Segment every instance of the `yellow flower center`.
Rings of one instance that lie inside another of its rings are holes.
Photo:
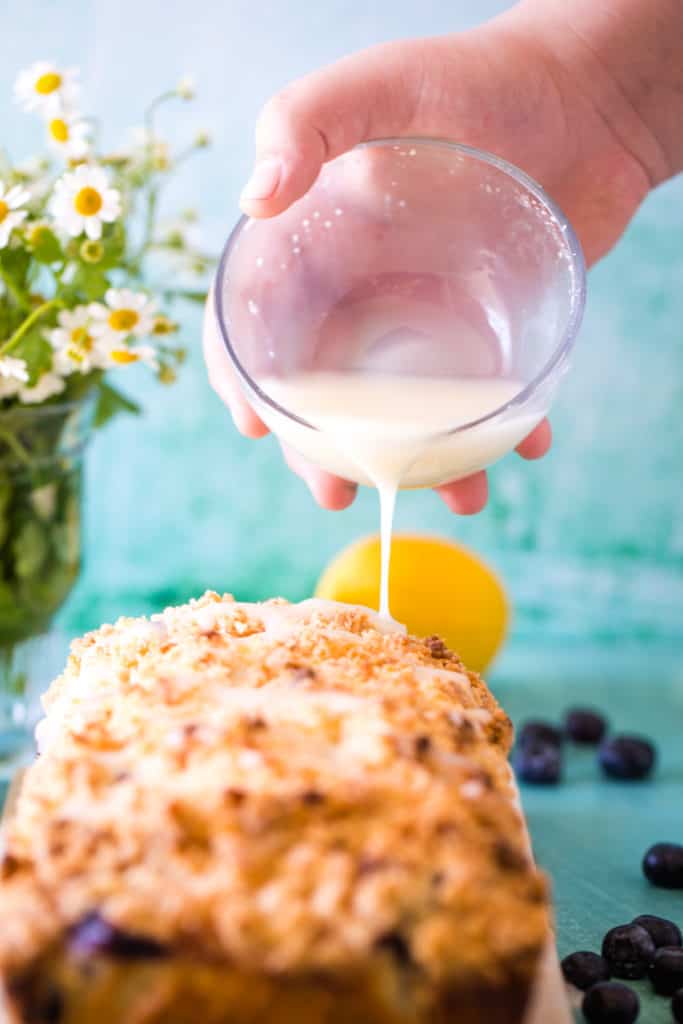
[[[139,357],[136,353],[128,350],[112,350],[110,353],[111,359],[116,363],[123,365],[132,363],[138,361]]]
[[[69,125],[61,118],[56,118],[49,122],[49,132],[54,140],[60,143],[64,143],[68,141],[69,137]]]
[[[153,335],[165,335],[173,333],[177,330],[177,325],[167,317],[163,316],[160,316],[155,319],[152,331]]]
[[[93,344],[92,336],[88,333],[87,328],[82,326],[72,329],[70,336],[71,342],[81,350],[87,352],[91,351]]]
[[[108,319],[109,326],[115,331],[124,332],[130,332],[136,325],[139,321],[139,315],[135,310],[122,308],[112,311]]]
[[[94,187],[86,186],[77,193],[74,199],[74,205],[77,212],[82,216],[92,216],[98,213],[103,204],[102,196]]]
[[[104,257],[104,247],[99,241],[87,240],[81,244],[79,252],[81,259],[88,263],[94,264],[99,262]]]
[[[36,92],[42,95],[48,95],[59,89],[62,84],[62,76],[55,72],[49,72],[40,76],[35,83],[35,88]]]
[[[0,199],[0,224],[5,219],[9,212],[9,207],[7,203]]]

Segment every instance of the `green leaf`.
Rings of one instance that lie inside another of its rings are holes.
[[[13,587],[4,580],[0,580],[0,643],[3,645],[14,640],[14,634],[21,634],[26,613],[19,603]]]
[[[104,256],[98,266],[104,269],[111,269],[122,264],[125,253],[126,241],[125,230],[120,222],[115,222],[114,229],[111,235],[103,239],[104,251]]]
[[[45,264],[49,264],[60,261],[64,258],[62,247],[56,235],[47,227],[42,225],[35,229],[31,236],[31,249],[33,256],[37,261]]]
[[[18,247],[16,248],[6,248],[2,251],[1,258],[2,266],[4,270],[14,281],[17,286],[21,289],[25,288],[26,279],[31,260],[31,256],[25,248]]]
[[[4,514],[6,512],[12,496],[13,490],[12,485],[8,478],[4,475],[0,477],[0,513]]]
[[[30,494],[31,507],[41,521],[48,522],[52,519],[55,513],[58,495],[56,481],[52,480],[37,487],[34,487]]]
[[[69,593],[78,574],[78,563],[63,564],[49,562],[39,575],[28,577],[21,582],[17,592],[26,614],[30,615],[34,628],[38,624],[42,628],[50,621]]]
[[[29,520],[20,529],[14,541],[13,548],[15,563],[15,570],[18,577],[23,578],[36,575],[44,563],[48,550],[48,544],[44,530],[35,520]]]
[[[80,557],[81,541],[80,502],[78,494],[70,494],[66,500],[62,516],[62,522],[54,527],[52,537],[55,554],[58,561],[71,566],[77,566]]]
[[[44,325],[40,324],[30,329],[13,351],[12,355],[24,359],[27,365],[30,386],[34,385],[43,372],[52,369],[53,351],[50,344],[43,334]]]
[[[66,378],[66,388],[58,398],[58,401],[75,401],[83,399],[88,393],[98,387],[103,375],[101,370],[97,370],[86,374],[72,374]]]
[[[109,384],[103,381],[99,387],[99,394],[95,414],[94,423],[96,427],[100,427],[111,420],[116,415],[124,412],[136,415],[140,414],[141,410],[139,405]]]
[[[20,672],[12,672],[8,681],[8,690],[16,697],[22,697],[25,693],[28,682],[28,677],[26,672]]]
[[[10,529],[10,504],[13,492],[13,488],[7,476],[0,476],[0,547],[4,544]]]
[[[109,279],[102,268],[102,264],[90,265],[79,263],[71,285],[71,291],[76,294],[82,294],[87,301],[97,301],[103,298],[110,285]]]

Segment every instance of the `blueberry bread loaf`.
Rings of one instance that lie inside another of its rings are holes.
[[[520,1022],[549,928],[546,884],[531,862],[506,758],[511,739],[511,726],[484,684],[438,641],[413,639],[364,609],[317,601],[245,605],[212,594],[149,619],[123,619],[75,642],[65,673],[50,687],[38,736],[40,755],[27,774],[14,815],[4,831],[0,883],[0,982],[9,1021],[30,1024],[175,1024],[509,1024]]]

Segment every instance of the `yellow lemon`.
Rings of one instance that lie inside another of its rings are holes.
[[[392,544],[390,598],[392,616],[405,625],[410,633],[423,637],[438,634],[450,648],[458,653],[469,668],[482,672],[498,651],[505,637],[509,616],[508,605],[502,584],[491,570],[470,551],[452,542],[434,537],[398,534],[394,536]],[[379,604],[380,540],[374,536],[357,541],[342,551],[326,568],[317,585],[315,596],[377,609]]]

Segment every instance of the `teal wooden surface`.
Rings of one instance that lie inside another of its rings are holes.
[[[573,368],[554,416],[556,444],[551,457],[531,467],[511,457],[493,471],[490,508],[475,520],[454,519],[431,493],[401,496],[398,527],[444,534],[468,543],[499,568],[516,608],[512,638],[491,678],[514,719],[559,710],[584,699],[605,708],[620,728],[650,732],[661,744],[661,763],[656,781],[639,787],[600,781],[588,754],[572,758],[567,782],[560,790],[523,792],[538,858],[554,878],[561,952],[596,947],[607,926],[649,910],[671,915],[683,925],[683,895],[658,892],[645,885],[638,867],[644,849],[659,838],[682,840],[683,724],[683,287],[683,179],[662,187],[646,201],[619,247],[590,274],[588,309]],[[121,421],[96,439],[88,460],[86,570],[60,622],[67,636],[122,614],[152,611],[211,587],[255,599],[279,593],[294,599],[308,596],[323,565],[341,546],[377,527],[376,498],[367,491],[349,512],[333,515],[316,509],[300,481],[284,470],[273,439],[252,443],[239,438],[206,382],[199,352],[199,316],[190,309],[182,315],[191,357],[178,387],[161,393],[136,374],[130,389],[147,405],[143,421]],[[102,118],[110,142],[139,120],[145,102],[186,71],[195,71],[201,99],[163,119],[162,124],[178,142],[201,126],[214,132],[215,148],[184,175],[169,193],[167,209],[198,204],[204,216],[206,244],[219,247],[235,219],[237,197],[250,163],[252,123],[263,99],[287,81],[342,54],[384,39],[465,28],[507,7],[504,1],[386,0],[362,8],[337,0],[312,7],[307,0],[265,0],[256,11],[246,0],[107,2],[103,0],[33,0],[3,5],[6,58],[0,67],[0,123],[4,143],[20,158],[30,152],[40,138],[36,122],[11,108],[11,84],[18,68],[44,56],[82,65],[85,104]],[[669,1021],[667,1005],[658,999],[643,1008],[644,1024]]]
[[[627,784],[602,778],[593,751],[569,745],[566,749],[566,773],[562,785],[550,788],[522,786],[522,799],[529,821],[536,859],[552,878],[558,929],[558,946],[561,957],[580,948],[599,951],[603,935],[609,928],[646,912],[668,917],[683,927],[683,891],[674,892],[653,888],[642,875],[640,864],[647,847],[658,841],[683,842],[683,746],[681,739],[683,720],[683,669],[679,650],[631,646],[606,658],[604,649],[581,648],[540,651],[535,664],[528,664],[526,681],[516,671],[495,673],[492,681],[497,695],[517,724],[530,715],[558,720],[569,705],[585,704],[604,709],[615,731],[636,732],[654,739],[660,755],[653,780]],[[671,1024],[670,1001],[653,995],[647,981],[635,984],[643,1006],[639,1020],[646,1024]]]

